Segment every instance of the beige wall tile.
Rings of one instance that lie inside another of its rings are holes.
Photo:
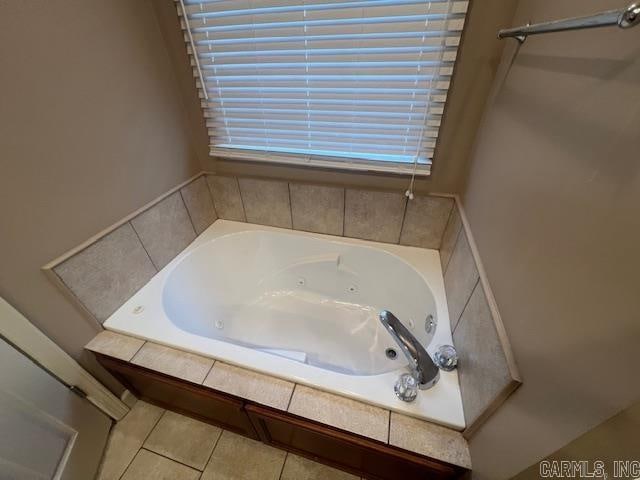
[[[220,428],[179,414],[171,411],[166,411],[145,442],[144,448],[197,469],[203,471],[216,443],[222,432]]]
[[[278,480],[287,452],[269,446],[260,442],[246,438],[228,431],[224,431],[200,480]],[[303,476],[296,480],[303,480]]]
[[[131,223],[156,267],[160,269],[168,263],[190,243],[195,239],[196,235],[180,193],[176,192],[132,219]]]
[[[126,223],[88,247],[55,267],[54,271],[79,300],[100,322],[104,322],[112,313],[155,275],[156,269],[144,249],[138,237],[130,224]]]
[[[460,213],[454,201],[453,208],[445,230],[444,232],[440,249],[440,258],[443,274],[445,273],[458,238],[458,236],[462,228],[462,223]]]
[[[246,221],[244,210],[237,179],[236,177],[232,177],[211,175],[207,175],[207,180],[213,200],[216,211],[219,218],[236,221]]]
[[[280,480],[358,480],[358,477],[349,473],[306,459],[290,453],[287,456]]]
[[[473,292],[453,335],[453,340],[459,355],[458,372],[466,425],[470,426],[505,388],[513,382],[503,348],[498,336],[493,319],[482,287],[479,282]]]
[[[241,194],[246,216],[247,222],[285,228],[292,228],[288,183],[283,181],[245,178],[238,179]]]
[[[84,348],[88,350],[106,355],[126,361],[129,361],[142,346],[146,341],[137,338],[105,330],[94,337]]]
[[[444,275],[444,283],[447,300],[450,322],[452,331],[454,331],[464,308],[479,278],[478,272],[465,232],[461,231],[452,254],[447,270]]]
[[[286,410],[293,392],[294,384],[290,382],[218,361],[214,365],[203,384],[209,387],[260,403],[277,409]]]
[[[335,235],[343,235],[344,205],[344,188],[303,184],[289,183],[293,228],[299,230]]]
[[[201,233],[217,219],[211,196],[205,177],[201,176],[180,190],[181,194],[197,235]]]
[[[289,406],[288,412],[351,432],[387,443],[388,437],[388,431],[389,411],[354,400],[297,384]]]
[[[347,189],[345,197],[345,215],[344,236],[390,243],[398,243],[403,219],[406,198],[402,193],[361,190],[357,189]]]
[[[443,236],[451,211],[454,202],[452,198],[432,196],[416,196],[413,200],[409,200],[407,204],[400,240],[400,244],[405,245],[426,248],[436,249],[440,248]]]
[[[139,451],[130,466],[122,477],[123,480],[198,480],[200,476],[200,472],[189,467],[173,461],[144,449]]]
[[[167,374],[194,383],[201,384],[214,363],[213,359],[208,358],[156,344],[147,341],[144,345],[132,359],[131,363]]]
[[[160,408],[142,401],[138,401],[125,417],[114,426],[110,435],[101,467],[98,476],[98,480],[119,480],[123,473],[134,457],[141,446],[160,418],[164,410]]]
[[[389,444],[406,450],[411,451],[466,468],[471,468],[471,461],[467,443],[460,432],[418,419],[391,412]]]

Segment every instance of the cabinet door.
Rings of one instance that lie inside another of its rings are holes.
[[[246,409],[260,437],[264,442],[280,448],[286,449],[316,460],[368,478],[389,480],[400,479],[442,479],[457,478],[466,471],[462,468],[398,449],[391,446],[285,413],[254,405],[246,405]]]
[[[243,435],[253,438],[258,438],[252,424],[243,408],[243,402],[238,399],[197,384],[193,384],[166,375],[105,356],[97,354],[100,363],[132,390],[138,396],[162,407],[185,414]]]

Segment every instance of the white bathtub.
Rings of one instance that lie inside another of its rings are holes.
[[[421,391],[414,403],[402,402],[394,396],[393,386],[399,374],[407,370],[407,362],[392,338],[378,320],[379,310],[392,311],[432,353],[438,345],[452,343],[438,251],[301,232],[222,220],[218,220],[112,315],[104,324],[107,329],[135,336],[347,396],[458,429],[465,427],[457,372],[441,372],[440,381],[432,389]],[[424,320],[430,313],[437,321],[437,328],[428,335]],[[384,355],[387,348],[394,348],[398,354],[393,360]]]

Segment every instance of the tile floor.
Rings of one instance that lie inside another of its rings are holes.
[[[219,428],[155,406],[139,400],[130,412],[113,428],[97,480],[359,480],[355,476],[283,451]]]

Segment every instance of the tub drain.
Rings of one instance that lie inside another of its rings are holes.
[[[385,351],[386,356],[390,359],[394,359],[397,357],[397,353],[395,349],[391,348],[387,348]]]

